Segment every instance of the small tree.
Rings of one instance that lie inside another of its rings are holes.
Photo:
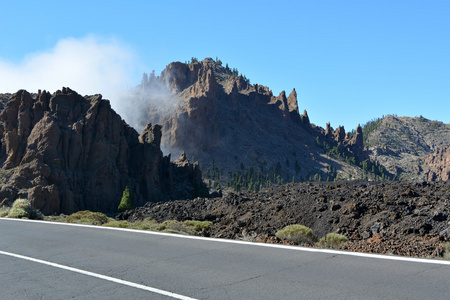
[[[118,207],[118,211],[121,212],[123,212],[127,210],[133,209],[134,205],[133,202],[132,195],[127,185],[124,191],[123,190],[123,195],[120,203]]]

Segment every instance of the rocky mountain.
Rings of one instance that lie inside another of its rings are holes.
[[[143,129],[141,134],[125,123],[122,119],[100,95],[82,96],[66,87],[52,94],[45,91],[32,94],[22,90],[14,94],[0,94],[0,158],[1,174],[0,204],[8,204],[18,197],[26,197],[46,214],[83,210],[116,211],[123,190],[128,186],[134,195],[136,205],[172,199],[187,199],[205,193],[206,188],[202,181],[202,172],[211,188],[227,186],[231,190],[257,190],[289,182],[346,180],[353,179],[382,180],[394,178],[420,180],[449,180],[449,161],[450,125],[425,119],[390,116],[371,122],[351,133],[340,127],[334,129],[328,123],[326,129],[313,125],[305,109],[301,114],[295,88],[288,94],[283,91],[276,97],[267,86],[251,84],[248,79],[219,61],[209,58],[189,63],[176,62],[169,64],[160,76],[144,74],[143,80],[129,100],[134,100],[132,116],[139,123],[132,125]],[[180,158],[171,163],[171,155],[164,156],[160,148]],[[200,161],[202,170],[197,163],[191,164],[187,157]]]
[[[448,180],[449,176],[449,152],[448,148],[450,145],[450,124],[445,124],[441,122],[429,120],[423,117],[400,117],[389,115],[368,123],[363,127],[364,137],[364,145],[369,149],[371,158],[377,161],[392,173],[397,175],[402,180]]]
[[[168,65],[159,76],[145,74],[139,89],[139,96],[150,99],[154,94],[160,94],[161,86],[167,89],[171,104],[174,97],[179,100],[171,107],[167,108],[162,97],[159,101],[149,100],[146,108],[142,110],[145,114],[141,116],[146,122],[162,124],[162,148],[169,152],[178,153],[184,150],[201,163],[204,175],[213,182],[230,183],[236,185],[237,178],[245,173],[259,174],[252,177],[253,182],[258,181],[257,186],[269,186],[268,182],[282,183],[293,181],[347,179],[363,178],[364,174],[358,163],[369,158],[363,150],[363,139],[361,128],[352,136],[341,127],[335,130],[329,126],[325,129],[312,125],[305,109],[301,114],[295,88],[288,94],[283,91],[276,97],[268,87],[257,84],[250,84],[249,80],[221,63],[207,57],[204,61],[187,63],[175,62]],[[250,186],[250,180],[246,180],[245,187]],[[329,154],[332,149],[334,155]]]
[[[192,198],[204,190],[199,164],[190,164],[184,153],[174,162],[170,162],[170,156],[164,156],[160,148],[161,136],[161,126],[148,124],[140,135],[123,121],[121,117],[112,109],[108,100],[104,100],[101,95],[87,96],[83,97],[66,87],[51,94],[43,90],[34,95],[22,89],[14,95],[1,95],[0,132],[1,147],[0,152],[1,178],[0,205],[7,205],[20,196],[28,198],[34,206],[46,214],[70,213],[81,210],[112,212],[116,211],[124,189],[127,185],[132,192],[135,205],[142,205],[149,201]]]

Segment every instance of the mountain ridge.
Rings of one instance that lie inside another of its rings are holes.
[[[388,115],[368,123],[363,127],[363,131],[365,131],[364,144],[369,150],[371,159],[378,161],[390,171],[395,174],[401,179],[408,180],[431,180],[436,179],[447,180],[450,174],[446,165],[447,150],[450,145],[450,124],[446,124],[442,122],[429,120],[423,117],[400,117],[392,115]],[[441,156],[441,159],[432,159],[431,157]]]
[[[383,179],[428,180],[449,177],[444,174],[445,166],[439,166],[433,171],[431,165],[440,161],[445,162],[445,158],[427,160],[425,156],[450,145],[450,125],[420,117],[416,118],[389,116],[368,123],[363,127],[359,126],[352,132],[346,132],[343,126],[333,129],[329,122],[325,128],[315,125],[310,120],[305,108],[301,115],[295,87],[289,95],[284,90],[276,97],[268,87],[252,83],[234,69],[223,67],[221,61],[208,58],[201,61],[193,60],[189,63],[174,62],[169,64],[159,77],[152,75],[153,81],[160,81],[174,95],[180,99],[176,111],[162,118],[156,113],[150,112],[145,119],[154,122],[160,122],[163,126],[162,146],[176,152],[177,148],[189,149],[189,153],[199,160],[206,169],[225,166],[233,172],[244,171],[250,167],[263,170],[278,168],[281,162],[284,182],[296,181],[348,179],[359,179],[378,180]],[[238,159],[224,159],[228,154]],[[333,172],[334,176],[330,176],[330,168]],[[146,85],[139,86],[145,90]],[[301,171],[296,166],[301,165]]]

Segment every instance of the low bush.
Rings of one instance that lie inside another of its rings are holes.
[[[188,226],[191,227],[196,231],[199,232],[209,229],[209,228],[212,224],[212,222],[208,221],[207,221],[187,220],[183,222]]]
[[[133,224],[128,222],[129,221],[122,220],[118,221],[116,220],[112,220],[104,224],[102,224],[102,226],[109,227],[126,228],[134,228],[131,225]]]
[[[196,232],[193,227],[189,226],[184,222],[182,222],[174,220],[167,220],[157,226],[157,230],[159,231],[171,233],[176,233],[183,234],[194,235],[197,233]]]
[[[157,231],[159,225],[156,221],[149,219],[142,220],[144,221],[129,222],[125,220],[111,220],[102,226],[111,227],[126,228],[142,230],[152,230]]]
[[[336,248],[341,245],[347,242],[348,240],[345,236],[337,233],[329,233],[325,236],[327,237],[322,237],[315,245],[316,247],[327,248]]]
[[[169,220],[159,223],[151,219],[147,218],[142,221],[131,222],[125,221],[121,221],[111,220],[103,224],[103,226],[136,229],[143,230],[160,231],[170,233],[184,234],[193,235],[197,235],[197,233],[207,229],[212,225],[212,222],[206,221],[202,221],[190,220],[182,222],[174,220]]]
[[[170,229],[166,229],[162,230],[162,232],[169,233],[184,235],[191,235],[183,231],[180,231],[172,229],[168,228]]]
[[[141,230],[157,230],[157,227],[160,225],[155,221],[147,218],[142,221],[131,223],[133,226],[133,228]]]
[[[206,221],[189,220],[182,222],[174,220],[169,220],[159,223],[154,220],[147,218],[141,221],[131,222],[124,220],[115,220],[106,216],[105,214],[98,212],[93,212],[87,210],[83,211],[79,211],[68,216],[63,214],[59,216],[47,216],[44,218],[48,221],[75,223],[87,225],[96,225],[109,227],[126,228],[142,230],[159,231],[170,233],[193,235],[197,235],[202,231],[207,230],[212,224],[212,222]]]
[[[0,217],[7,217],[8,213],[10,209],[9,207],[5,206],[1,206],[0,209]]]
[[[19,199],[15,200],[11,208],[8,210],[7,217],[12,218],[19,218],[30,219],[43,220],[44,217],[42,213],[31,205],[31,203],[26,199]]]
[[[295,244],[312,243],[316,241],[317,239],[314,235],[311,228],[308,227],[303,225],[295,224],[293,225],[289,225],[280,230],[276,232],[276,236],[281,239],[294,242]]]
[[[45,222],[46,221],[55,222],[66,222],[66,220],[68,216],[64,214],[59,214],[61,215],[49,215],[44,217]]]
[[[449,242],[445,244],[444,247],[444,251],[443,258],[445,259],[449,259],[450,261],[450,242]]]
[[[66,222],[71,223],[75,223],[89,225],[102,225],[112,220],[112,219],[107,217],[105,214],[98,212],[93,212],[86,210],[84,211],[79,211],[70,215],[66,218]]]

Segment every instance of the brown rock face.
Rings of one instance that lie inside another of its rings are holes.
[[[162,131],[161,143],[164,150],[179,155],[183,150],[202,163],[206,176],[210,168],[216,175],[220,170],[221,176],[213,176],[211,184],[215,186],[229,183],[233,173],[255,170],[260,171],[262,176],[278,173],[277,182],[286,182],[312,180],[333,180],[333,176],[344,179],[361,177],[362,169],[355,163],[351,166],[343,161],[344,156],[351,162],[363,161],[369,159],[363,147],[362,128],[358,128],[355,134],[346,134],[344,128],[340,126],[335,131],[328,123],[326,130],[312,124],[306,111],[300,114],[297,91],[293,89],[289,96],[284,90],[276,97],[268,87],[252,83],[245,77],[209,57],[201,61],[188,64],[177,62],[169,64],[159,77],[144,77],[138,91],[145,108],[141,113],[145,122],[162,124]],[[331,148],[337,159],[326,155]],[[161,89],[166,91],[166,96],[159,97]],[[164,108],[169,104],[170,109]]]
[[[433,153],[429,155],[425,156],[424,161],[425,165],[429,169],[425,171],[424,176],[426,180],[433,181],[446,181],[450,179],[450,147],[446,147],[448,148],[438,149]]]
[[[164,157],[160,149],[161,135],[161,126],[148,124],[140,136],[111,109],[109,102],[99,95],[82,97],[67,87],[52,94],[44,91],[33,96],[23,89],[12,95],[0,114],[0,138],[1,142],[0,161],[3,171],[0,203],[9,203],[19,196],[26,197],[45,214],[68,213],[86,209],[97,211],[116,211],[123,191],[127,185],[133,193],[135,205],[141,205],[148,201],[158,201],[181,197],[186,198],[193,197],[194,187],[201,188],[200,168],[191,166],[189,172],[170,162],[170,157]],[[172,180],[179,177],[184,179],[182,188],[174,189],[179,185]]]
[[[351,145],[360,148],[364,147],[363,146],[363,134],[362,129],[360,125],[358,125],[358,127],[356,129],[356,134],[355,134],[350,142]]]
[[[252,166],[269,169],[276,166],[278,162],[282,161],[291,182],[293,173],[299,179],[301,175],[294,162],[308,160],[303,166],[302,176],[306,178],[310,171],[321,168],[320,164],[311,161],[309,152],[318,150],[305,149],[305,145],[315,148],[315,131],[311,128],[306,111],[300,116],[297,100],[297,93],[295,89],[288,96],[284,91],[275,97],[269,88],[258,84],[253,85],[243,76],[237,76],[229,70],[208,57],[202,61],[190,64],[170,63],[157,79],[167,87],[171,93],[179,98],[178,106],[172,113],[162,117],[159,111],[150,111],[147,117],[148,122],[160,122],[162,126],[162,146],[176,154],[184,150],[201,162],[205,169],[211,167],[214,159],[218,167],[223,167],[225,176],[242,162],[247,167]],[[287,159],[292,164],[285,164]],[[150,88],[147,93],[153,93]]]

